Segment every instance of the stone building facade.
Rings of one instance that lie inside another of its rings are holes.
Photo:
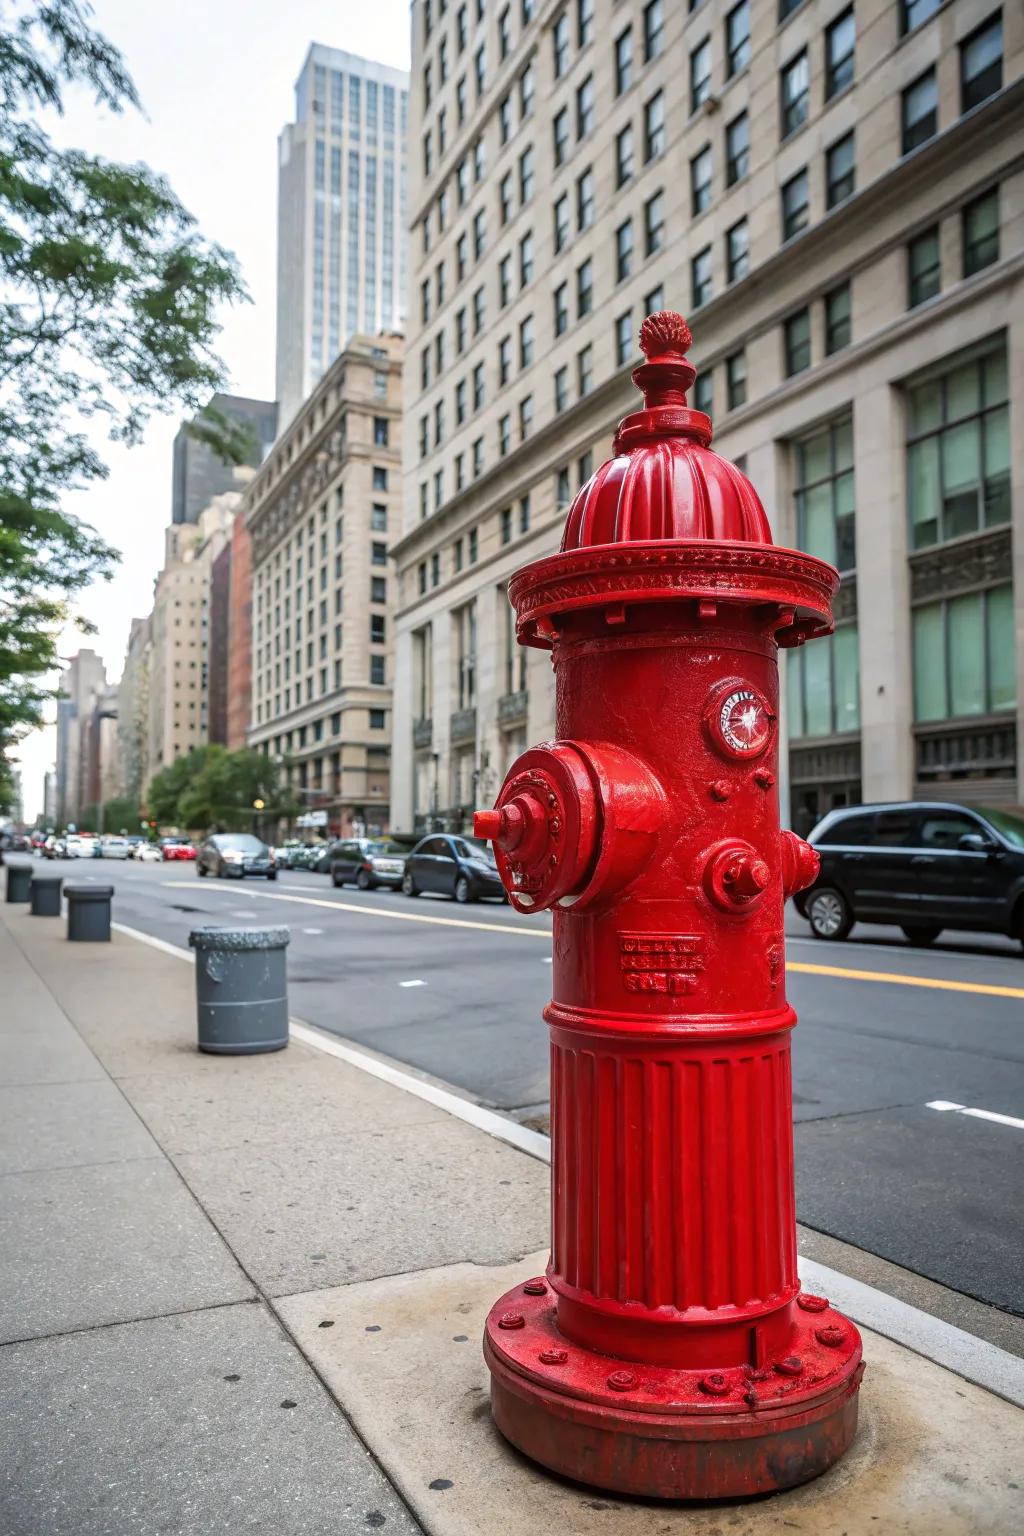
[[[675,307],[690,319],[699,376],[690,401],[713,416],[716,448],[742,464],[764,499],[778,540],[834,560],[843,574],[835,635],[787,665],[788,780],[783,805],[802,830],[833,804],[923,794],[1024,801],[1024,102],[1024,11],[980,0],[708,0],[688,7],[636,0],[446,5],[415,0],[410,115],[412,309],[407,344],[405,528],[394,554],[398,572],[393,813],[397,825],[464,824],[473,803],[487,803],[521,745],[553,731],[551,670],[545,653],[517,653],[504,588],[513,569],[556,549],[568,501],[610,449],[615,422],[633,406],[637,327],[647,311]]]
[[[401,468],[402,342],[394,335],[354,336],[291,421],[246,492],[243,508],[252,545],[252,705],[249,742],[288,765],[291,785],[302,802],[336,833],[389,825],[390,732],[393,589],[389,544],[401,520]]]

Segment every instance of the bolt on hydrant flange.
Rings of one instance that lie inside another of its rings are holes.
[[[517,572],[508,585],[520,643],[552,652],[559,739],[530,748],[511,766],[494,808],[478,814],[475,831],[490,839],[513,908],[553,911],[553,998],[544,1013],[551,1030],[552,1246],[545,1287],[521,1284],[492,1307],[484,1338],[496,1425],[525,1454],[566,1476],[633,1495],[701,1499],[754,1495],[814,1478],[845,1452],[855,1433],[862,1344],[854,1326],[799,1287],[795,1233],[789,1036],[796,1017],[785,999],[783,900],[816,878],[815,850],[779,825],[777,651],[830,633],[837,572],[815,557],[774,546],[764,509],[746,476],[711,450],[711,421],[685,402],[696,372],[685,356],[691,334],[681,317],[666,312],[646,319],[639,340],[646,359],[632,374],[645,405],[620,423],[612,454],[571,504],[560,551]]]

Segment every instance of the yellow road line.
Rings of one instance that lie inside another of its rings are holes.
[[[1011,998],[1024,998],[1024,988],[958,981],[948,979],[787,961],[787,972],[879,983]],[[506,935],[532,937],[550,941],[551,935],[548,930],[415,913],[397,912],[392,909],[362,906],[345,902],[248,890],[245,897],[294,902],[375,917],[502,933]],[[193,881],[163,881],[166,886],[195,889]],[[225,887],[213,886],[223,894],[240,894]]]
[[[1020,988],[912,975],[827,966],[796,962],[787,962],[787,971],[815,975],[874,982],[1011,998],[1024,998],[1024,988]]]

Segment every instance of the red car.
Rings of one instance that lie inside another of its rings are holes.
[[[196,850],[193,844],[181,839],[166,838],[161,840],[160,845],[164,861],[178,860],[194,861],[196,857]]]

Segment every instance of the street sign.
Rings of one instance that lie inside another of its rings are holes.
[[[296,818],[296,825],[301,828],[323,827],[328,824],[328,814],[326,810],[315,810],[303,813]]]

